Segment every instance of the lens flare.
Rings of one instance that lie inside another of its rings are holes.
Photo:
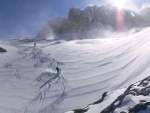
[[[125,18],[124,10],[118,10],[116,20],[116,26],[118,31],[123,31],[124,29],[125,20],[124,16]]]
[[[118,10],[117,9],[116,22],[116,27],[118,31],[124,31],[125,23],[125,13],[123,9],[124,7],[125,9],[125,6],[128,0],[112,0],[110,3],[115,6]]]

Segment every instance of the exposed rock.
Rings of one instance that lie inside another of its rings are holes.
[[[80,16],[82,12],[82,10],[80,9],[75,8],[71,8],[69,12],[68,17],[69,20],[74,22],[78,24],[80,20]]]
[[[0,48],[0,52],[7,52],[7,50],[1,47]]]
[[[141,8],[140,12],[139,12],[142,18],[143,24],[146,26],[150,25],[150,7],[146,7],[142,9]]]
[[[109,5],[95,6],[89,6],[87,7],[83,10],[76,8],[72,8],[70,9],[68,14],[68,18],[57,18],[52,20],[48,22],[42,30],[37,34],[37,38],[47,38],[55,36],[53,35],[58,35],[72,33],[83,33],[88,32],[93,30],[97,30],[98,32],[96,33],[102,32],[104,28],[105,29],[110,29],[114,31],[119,29],[124,30],[132,28],[141,26],[143,18],[142,20],[141,16],[138,13],[127,9],[117,10],[117,8],[113,6],[108,4]],[[121,23],[119,22],[123,22],[120,24],[123,25],[122,28],[117,26]],[[121,20],[119,19],[123,18],[123,20]]]
[[[136,113],[142,110],[146,110],[147,108],[150,104],[150,102],[145,102],[147,103],[140,103],[136,105],[132,108],[129,109],[129,113]]]
[[[101,95],[103,96],[97,101],[91,104],[90,105],[93,105],[101,103],[107,95],[107,92],[105,92]],[[89,105],[88,105],[88,106],[89,106]]]
[[[131,89],[133,85],[130,85],[126,90],[124,93],[119,96],[118,97],[118,98],[109,105],[103,110],[99,113],[110,113],[114,112],[114,111],[117,107],[121,105],[122,102],[125,97],[126,96],[130,94],[130,89]]]
[[[116,113],[116,111],[115,110],[121,106],[124,106],[125,104],[123,102],[127,96],[133,97],[131,96],[135,97],[133,98],[140,96],[149,96],[150,94],[150,76],[140,81],[130,85],[123,93],[116,98],[113,102],[108,105],[102,110],[101,109],[100,113],[111,113],[115,112]],[[128,112],[129,113],[137,113],[143,110],[147,110],[150,105],[150,101],[143,100],[139,100],[139,103],[138,103],[133,106],[128,106],[128,109],[125,110],[127,111],[121,111],[118,113],[127,113],[128,110]],[[88,106],[92,106],[90,105],[94,106],[95,104],[99,104],[103,103],[104,98],[107,97],[107,92],[105,92],[99,100],[91,104],[90,104],[86,107],[82,109],[78,109],[74,110],[73,109],[74,113],[84,113],[88,111],[88,110],[92,108]]]
[[[107,96],[107,92],[105,92],[101,95],[103,96],[97,101],[91,104],[90,104],[86,107],[82,109],[83,108],[73,110],[74,112],[75,113],[84,113],[88,111],[88,106],[93,105],[98,104],[102,102],[103,102],[104,98]]]
[[[87,109],[76,109],[75,108],[74,113],[84,113],[88,111]]]

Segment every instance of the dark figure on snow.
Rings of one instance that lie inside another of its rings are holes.
[[[36,47],[36,41],[34,44],[34,47]]]
[[[56,67],[57,74],[58,73],[60,73],[61,69],[60,71],[59,67]]]

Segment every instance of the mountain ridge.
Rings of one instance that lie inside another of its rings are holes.
[[[150,20],[149,22],[150,17],[147,15],[144,14],[150,10],[150,8],[147,7],[142,9],[138,12],[133,11],[129,9],[123,9],[119,10],[115,7],[109,4],[105,5],[99,6],[88,6],[84,9],[83,10],[78,8],[70,8],[69,13],[68,11],[68,16],[67,18],[59,17],[49,21],[39,32],[36,37],[36,38],[40,38],[44,39],[52,37],[60,39],[56,36],[58,35],[75,33],[88,33],[92,31],[93,34],[97,34],[99,33],[103,35],[103,32],[107,30],[111,31],[109,32],[118,31],[125,31],[131,28],[138,27],[142,27],[149,26],[150,24]]]

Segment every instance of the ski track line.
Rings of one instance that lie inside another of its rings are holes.
[[[1,69],[5,68],[9,68],[14,70],[14,72],[11,77],[8,78],[2,81],[0,81],[2,83],[3,83],[9,80],[14,77],[19,78],[17,79],[21,78],[21,77],[19,73],[19,69],[16,68],[15,65],[12,64],[17,61],[25,58],[26,56],[27,58],[27,53],[23,53],[23,50],[21,50],[16,53],[20,54],[24,55],[23,56],[19,58],[17,58],[10,62],[5,64],[2,68],[1,66]]]
[[[62,82],[63,80],[62,78],[64,77],[60,78],[59,78],[60,74],[59,72],[59,74],[55,74],[55,76],[51,79],[45,82],[40,88],[41,90],[45,85],[49,85],[48,86],[44,91],[42,91],[34,98],[23,108],[22,112],[25,113],[34,113],[38,110],[39,106],[41,106],[44,101],[45,95],[45,93],[49,90],[50,90],[51,85],[53,85],[58,84],[56,83],[60,80],[59,79],[62,79]],[[36,66],[40,68],[42,68],[44,64],[42,63],[46,62],[49,62],[50,60],[51,64],[51,68],[53,68],[57,66],[58,64],[55,59],[51,58],[49,59],[46,54],[42,53],[42,50],[38,48],[28,47],[26,51],[30,51],[28,50],[32,49],[31,54],[33,55],[33,58],[39,59],[38,60],[34,66]],[[62,97],[64,97],[64,93],[65,87],[63,83],[59,83],[61,84],[61,90],[63,90],[63,94],[62,92],[61,97],[56,98],[58,99],[56,100],[50,104],[50,106],[54,106],[56,107],[58,103],[60,103],[63,99]],[[24,51],[20,51],[17,53],[23,54],[25,55],[21,58],[17,59],[15,61],[13,61],[14,62],[17,60],[20,60],[25,58],[25,56],[26,58],[28,54],[29,54],[31,53],[25,53],[22,52]],[[17,68],[14,74],[14,76],[17,76],[19,72],[19,71]],[[43,81],[40,77],[39,79],[38,77],[39,81]],[[53,83],[51,83],[55,80],[57,81]],[[12,64],[12,62],[10,64],[11,66]],[[8,68],[9,66],[9,65],[7,66]],[[58,77],[58,80],[56,80],[57,79]],[[52,109],[51,111],[53,111]]]

